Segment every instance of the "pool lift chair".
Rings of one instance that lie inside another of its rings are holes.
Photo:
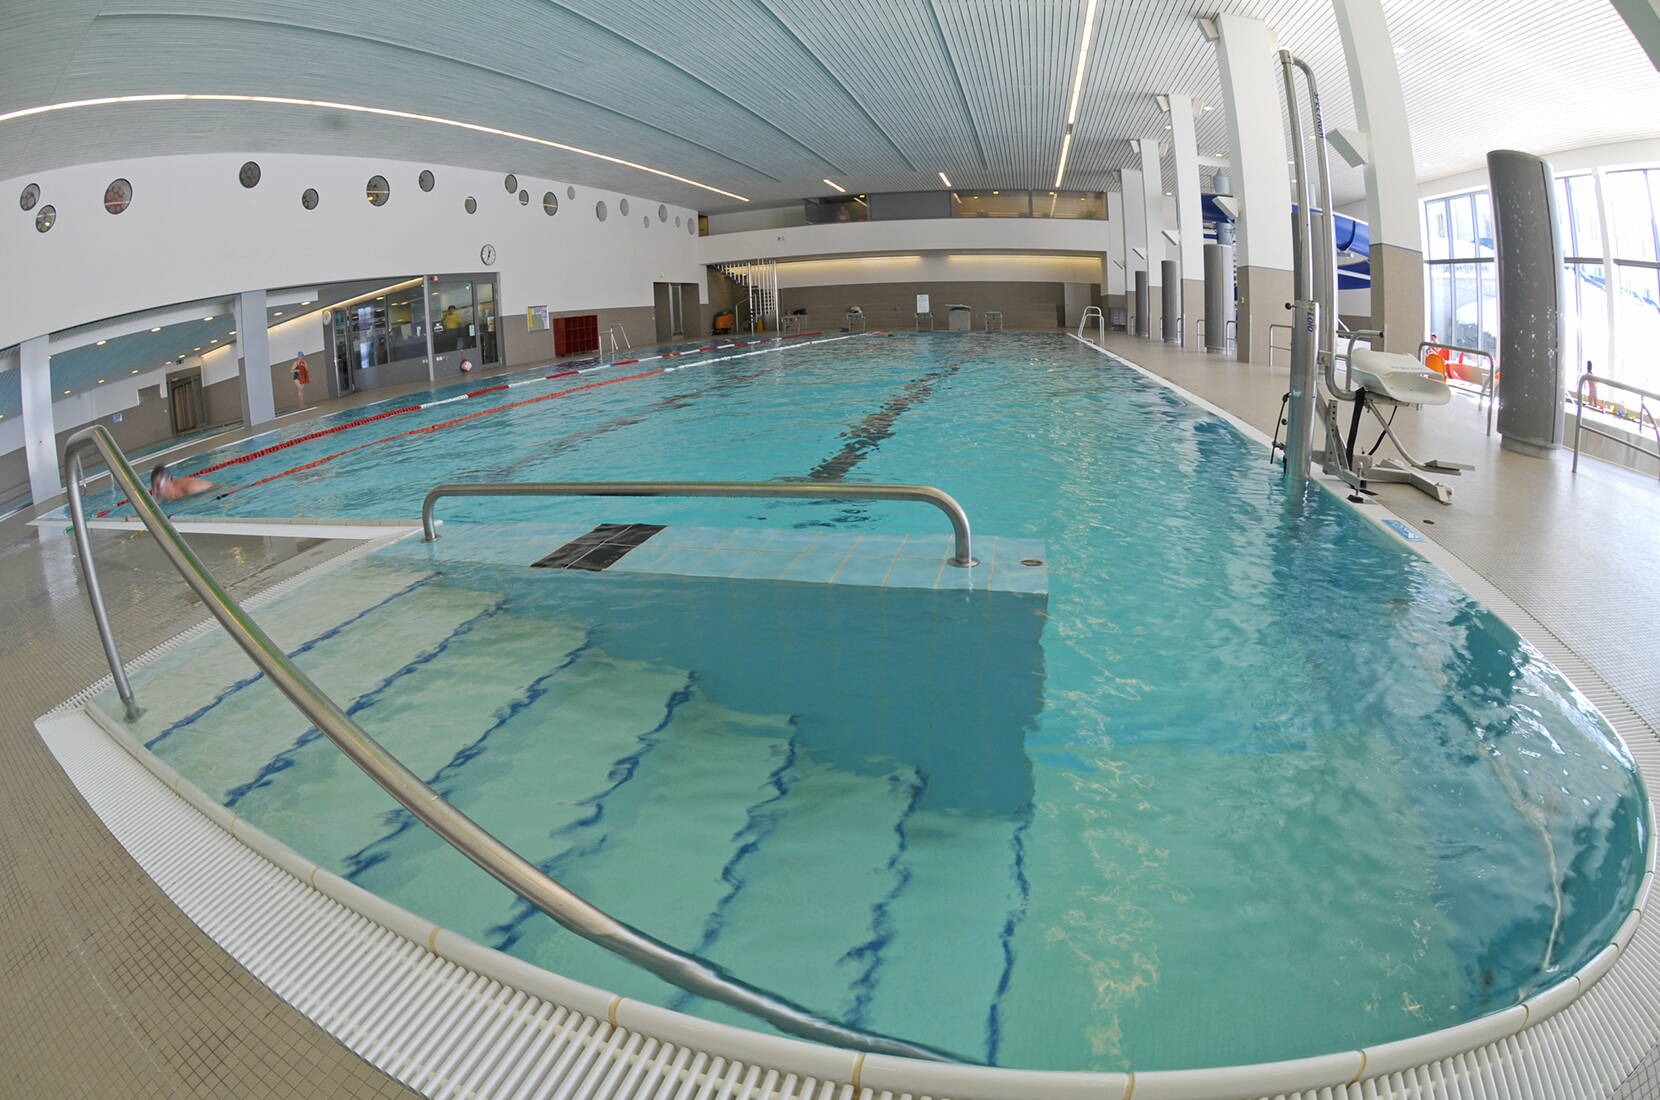
[[[1324,425],[1325,447],[1310,454],[1324,471],[1351,486],[1350,500],[1359,501],[1369,482],[1410,484],[1443,504],[1451,504],[1453,488],[1418,471],[1456,476],[1473,466],[1436,460],[1419,461],[1392,430],[1393,416],[1404,406],[1445,405],[1451,401],[1451,389],[1443,378],[1410,356],[1354,347],[1359,338],[1381,338],[1381,332],[1350,332],[1346,388],[1336,380],[1335,356],[1323,355],[1324,383],[1315,397],[1316,417]],[[1370,450],[1356,453],[1363,417],[1368,413],[1378,422],[1382,432]],[[1352,402],[1347,438],[1342,435],[1338,412],[1339,402]],[[1386,436],[1402,458],[1374,457]]]
[[[1355,348],[1356,340],[1381,341],[1382,332],[1348,331],[1346,385],[1337,381],[1336,242],[1326,130],[1313,68],[1287,50],[1279,51],[1289,121],[1296,200],[1293,209],[1294,300],[1286,306],[1293,311],[1290,386],[1282,402],[1285,442],[1274,441],[1269,456],[1283,451],[1286,482],[1298,486],[1309,477],[1311,461],[1350,487],[1349,501],[1363,502],[1368,482],[1409,483],[1445,505],[1451,503],[1452,488],[1419,472],[1457,475],[1472,466],[1438,461],[1420,461],[1409,453],[1392,430],[1391,421],[1401,406],[1444,405],[1452,398],[1447,383],[1410,356]],[[1296,82],[1300,70],[1306,87],[1318,188],[1311,187]],[[1372,449],[1356,454],[1361,423],[1368,411],[1383,429]],[[1340,402],[1353,402],[1347,440],[1342,435],[1338,415]],[[1402,459],[1374,457],[1385,436],[1390,439]],[[1324,449],[1313,449],[1314,421],[1324,424]]]

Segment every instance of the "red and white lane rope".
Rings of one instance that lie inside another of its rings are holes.
[[[677,352],[668,352],[497,384],[439,400],[404,406],[303,435],[196,470],[187,476],[197,477],[264,457],[288,448],[395,416],[439,407],[525,386],[582,376],[623,366],[702,356],[710,352],[803,339],[809,344],[833,342],[864,334],[847,334],[817,339],[823,332],[810,332],[788,337],[772,337],[704,346]],[[373,446],[467,422],[492,413],[549,400],[600,387],[675,372],[710,360],[701,359],[692,363],[679,363],[611,379],[576,385],[547,394],[495,406],[481,411],[366,442],[220,493],[218,499],[310,469]],[[722,362],[781,349],[761,348],[719,358]],[[100,519],[129,502],[125,498],[95,516]]]

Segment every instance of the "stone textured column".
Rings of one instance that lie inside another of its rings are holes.
[[[1284,304],[1291,299],[1292,250],[1290,212],[1290,184],[1282,122],[1281,85],[1272,32],[1263,21],[1223,13],[1216,17],[1218,57],[1231,143],[1232,193],[1241,206],[1236,243],[1241,301],[1237,321],[1238,359],[1251,362],[1269,361],[1269,325],[1291,321]]]
[[[1426,334],[1421,208],[1416,179],[1416,166],[1400,80],[1387,25],[1379,0],[1332,0],[1346,59],[1359,128],[1365,136],[1364,174],[1371,245],[1371,326],[1384,330],[1386,351],[1413,354]]]

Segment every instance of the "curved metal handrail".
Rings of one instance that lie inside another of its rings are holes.
[[[409,812],[510,890],[569,930],[630,961],[685,991],[735,1007],[788,1033],[811,1040],[864,1051],[938,1061],[953,1060],[936,1050],[825,1020],[804,1007],[735,979],[717,966],[687,954],[612,917],[548,876],[443,798],[374,739],[292,663],[206,569],[149,494],[106,428],[95,424],[70,435],[65,448],[69,504],[79,559],[114,681],[131,720],[140,713],[121,664],[98,585],[81,493],[83,458],[88,450],[96,450],[169,561],[253,662],[330,741]]]
[[[498,483],[442,484],[429,491],[423,501],[422,518],[425,542],[437,539],[434,509],[437,499],[461,496],[565,496],[805,499],[839,499],[913,501],[934,505],[950,519],[955,537],[954,556],[946,559],[952,566],[969,567],[977,564],[973,557],[969,521],[960,504],[945,491],[926,485],[829,482],[615,482]]]

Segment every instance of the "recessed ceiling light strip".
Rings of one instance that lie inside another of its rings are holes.
[[[1080,107],[1082,88],[1100,0],[1088,0],[1075,68],[1061,150],[1054,187],[1061,188],[1069,156],[1073,133]]]
[[[618,157],[543,138],[474,123],[417,113],[379,107],[287,97],[213,93],[154,93],[96,98],[43,105],[0,114],[0,123],[53,112],[83,108],[134,103],[188,101],[243,102],[290,106],[303,106],[430,123],[498,137],[502,137],[569,152],[655,175],[743,202],[751,201],[746,197],[669,172]]]
[[[828,186],[840,193],[846,193],[846,189],[828,178],[821,180]]]

